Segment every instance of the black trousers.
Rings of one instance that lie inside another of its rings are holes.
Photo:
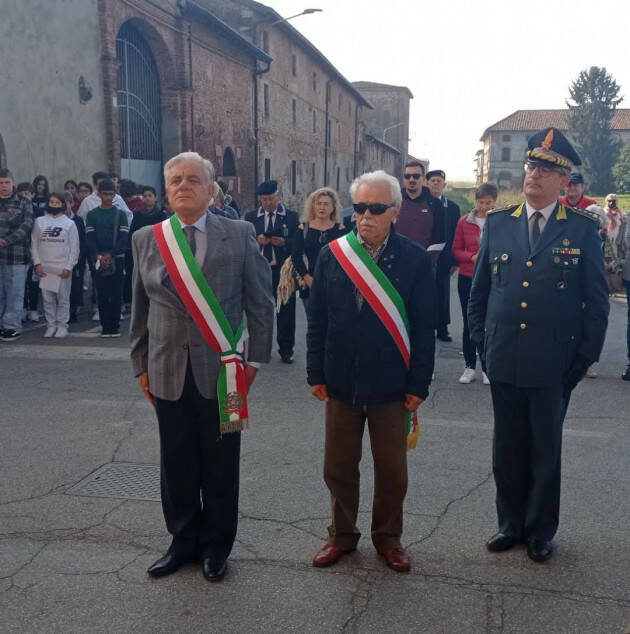
[[[562,428],[567,405],[562,385],[539,388],[519,388],[513,385],[492,381],[491,388],[495,420],[493,446],[493,470],[497,490],[496,505],[500,532],[517,538],[551,540],[556,533],[559,519],[561,473]]]
[[[174,537],[173,544],[185,549],[200,549],[201,556],[227,557],[231,551],[237,531],[239,482],[240,432],[220,435],[217,399],[206,399],[198,392],[189,363],[182,395],[176,402],[155,398],[155,405],[159,426],[161,465],[161,489],[162,505],[167,528]]]
[[[83,306],[83,281],[85,269],[85,263],[80,262],[72,269],[72,275],[70,299],[70,317],[76,319],[77,309],[79,306]]]
[[[450,275],[448,269],[445,271],[437,271],[435,279],[436,280],[437,302],[437,329],[438,333],[443,333],[447,332],[450,321]]]
[[[294,293],[287,304],[283,305],[276,317],[278,350],[281,356],[286,355],[292,356],[295,342],[296,304],[296,294]],[[281,265],[271,267],[274,299],[277,299],[277,291],[280,275]]]
[[[466,367],[476,369],[476,359],[478,353],[481,360],[482,370],[486,371],[483,354],[483,344],[477,344],[471,340],[469,333],[468,322],[467,309],[472,283],[472,277],[467,276],[458,274],[458,293],[461,305],[463,321],[462,346]]]
[[[111,275],[103,275],[97,271],[93,277],[96,287],[100,321],[102,328],[103,334],[112,334],[119,333],[120,323],[123,277],[122,258],[116,258],[116,271]]]
[[[23,306],[26,311],[36,311],[38,306],[39,298],[39,279],[34,271],[34,267],[30,266],[28,267],[25,285],[24,302]]]

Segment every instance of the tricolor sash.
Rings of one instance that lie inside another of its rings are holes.
[[[404,302],[398,291],[358,240],[354,232],[351,232],[329,244],[331,251],[344,271],[363,296],[379,318],[391,336],[399,350],[407,368],[410,368],[410,326]],[[418,423],[417,412],[409,412],[407,445],[409,450],[416,447],[418,438]]]
[[[171,280],[181,299],[207,343],[216,352],[220,355],[221,366],[217,382],[217,391],[221,434],[240,431],[247,427],[248,416],[247,395],[247,382],[244,369],[244,352],[243,325],[234,333],[216,297],[203,274],[191,250],[177,216],[173,215],[168,219],[154,226],[154,233],[159,250]]]

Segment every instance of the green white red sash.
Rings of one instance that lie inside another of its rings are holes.
[[[234,333],[218,301],[194,257],[177,216],[173,215],[168,219],[154,226],[154,233],[159,250],[171,280],[181,299],[209,346],[220,355],[221,365],[217,383],[217,393],[219,408],[221,434],[240,431],[247,427],[248,414],[247,397],[247,382],[244,369],[244,354],[243,325]]]
[[[361,244],[353,231],[329,244],[331,251],[344,271],[360,292],[379,318],[391,336],[398,348],[405,364],[409,369],[411,352],[410,347],[410,326],[404,302],[402,298],[395,287]],[[410,412],[408,427],[408,448],[414,448],[417,441],[418,431],[417,413]]]

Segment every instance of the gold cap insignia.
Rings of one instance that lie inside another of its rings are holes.
[[[547,151],[550,150],[553,140],[554,134],[554,130],[550,129],[546,136],[541,145],[541,148]]]

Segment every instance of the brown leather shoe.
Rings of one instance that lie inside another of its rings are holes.
[[[324,567],[332,565],[336,563],[346,551],[344,551],[330,544],[326,544],[316,553],[313,559],[313,566],[318,567]]]
[[[404,549],[402,548],[392,548],[382,553],[388,566],[392,569],[398,572],[408,572],[410,569],[410,561]]]

